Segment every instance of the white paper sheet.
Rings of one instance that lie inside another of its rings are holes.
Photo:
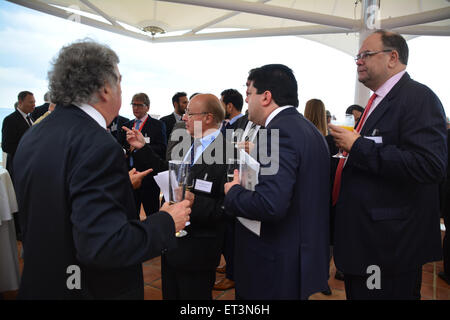
[[[168,170],[166,171],[158,173],[156,176],[153,176],[154,179],[163,194],[167,202],[169,198],[169,172]],[[190,223],[188,220],[186,223],[186,226],[190,225]]]
[[[167,202],[169,198],[169,172],[168,170],[166,171],[158,173],[156,176],[153,176],[154,179],[163,194]]]
[[[258,182],[258,177],[260,166],[260,164],[246,152],[240,148],[240,158],[242,162],[240,166],[240,177],[241,185],[248,190],[254,191],[255,187]],[[256,220],[252,220],[245,218],[241,217],[237,217],[240,223],[248,229],[260,237],[261,222]]]

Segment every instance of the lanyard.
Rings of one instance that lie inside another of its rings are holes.
[[[148,115],[145,120],[140,126],[139,130],[141,133],[142,129],[147,121],[149,117]],[[136,126],[136,121],[135,119],[134,125],[134,129],[137,129],[135,128]]]

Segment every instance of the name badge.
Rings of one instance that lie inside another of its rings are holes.
[[[150,143],[150,137],[144,137],[145,143],[148,144]]]
[[[195,190],[207,193],[211,193],[213,182],[209,181],[202,180],[200,179],[196,179],[194,190],[195,188]]]
[[[369,139],[373,141],[377,144],[381,144],[383,143],[382,138],[381,136],[366,136],[363,138]]]

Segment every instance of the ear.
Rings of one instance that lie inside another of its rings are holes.
[[[396,66],[400,61],[399,60],[399,55],[397,51],[396,50],[392,50],[394,51],[390,52],[388,65],[392,68]]]
[[[272,102],[272,93],[270,91],[266,90],[266,92],[265,90],[261,96],[261,102],[262,106],[267,106],[271,104]]]
[[[112,89],[109,85],[105,83],[105,84],[98,92],[99,99],[102,101],[108,101],[109,96],[112,90]]]
[[[214,121],[215,121],[214,116],[211,114],[210,113],[206,114],[206,116],[205,123],[209,125],[210,124]]]

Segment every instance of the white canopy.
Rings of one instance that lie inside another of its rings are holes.
[[[422,35],[450,36],[450,0],[244,0],[126,0],[51,0],[8,0],[14,3],[49,14],[109,31],[154,43],[273,36],[283,36],[290,35],[299,36],[325,44],[352,55],[357,52],[361,41],[371,29],[382,28],[398,32],[409,38]],[[368,90],[358,84],[354,102],[364,104],[368,96]]]

